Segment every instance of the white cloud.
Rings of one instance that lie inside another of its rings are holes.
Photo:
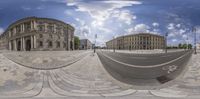
[[[82,26],[85,25],[85,21],[82,20],[78,18],[76,18],[74,19],[82,25]]]
[[[174,23],[170,23],[167,27],[170,31],[171,30],[175,28],[174,25]]]
[[[24,10],[31,10],[31,7],[25,6],[20,7]]]
[[[175,39],[172,39],[172,42],[177,42],[179,40]]]
[[[148,25],[144,24],[138,24],[134,27],[130,28],[125,31],[129,33],[128,34],[141,33],[147,33],[151,31],[149,30],[150,28]]]
[[[67,3],[67,6],[75,6],[77,7],[76,11],[86,12],[90,14],[90,16],[95,20],[92,23],[93,25],[98,26],[98,25],[103,26],[105,21],[106,20],[110,18],[113,12],[117,9],[123,8],[124,7],[131,6],[135,4],[141,4],[141,2],[135,1],[92,1],[88,2],[73,2]],[[135,16],[131,16],[131,14],[130,15],[128,11],[123,11],[119,14],[118,12],[118,16],[120,20],[126,20],[124,21],[128,24],[130,24],[130,22],[132,18],[136,18]],[[131,17],[131,19],[129,18]]]
[[[159,25],[160,24],[155,22],[151,24],[155,27],[158,27]]]
[[[1,35],[4,31],[4,29],[0,27],[0,33]]]
[[[181,24],[177,24],[176,27],[179,28],[181,27]]]
[[[40,6],[36,7],[37,10],[41,10],[45,8],[44,6]]]
[[[149,32],[150,27],[147,25],[143,24],[139,24],[135,26],[134,29],[136,32]]]
[[[135,15],[131,14],[129,10],[125,10],[119,11],[121,10],[116,10],[114,11],[113,12],[111,16],[114,17],[118,18],[118,20],[119,20],[126,23],[126,24],[130,25],[133,19],[134,21],[137,17]]]

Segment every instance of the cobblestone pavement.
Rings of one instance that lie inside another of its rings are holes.
[[[23,97],[38,99],[46,99],[47,97],[50,99],[65,99],[66,97],[70,99],[100,99],[104,98],[113,99],[129,99],[134,97],[134,99],[161,99],[165,98],[170,99],[174,98],[185,99],[199,99],[200,91],[200,53],[193,55],[188,65],[188,69],[186,69],[182,75],[175,80],[170,82],[163,86],[163,88],[155,90],[139,90],[135,89],[139,86],[130,85],[120,82],[116,80],[112,77],[109,74],[104,68],[101,63],[96,54],[93,54],[92,51],[87,51],[83,53],[81,52],[44,52],[37,52],[37,55],[40,55],[45,58],[44,56],[53,58],[59,56],[59,55],[64,57],[63,60],[69,60],[66,58],[71,58],[70,56],[78,55],[80,59],[76,61],[71,59],[74,63],[70,64],[70,65],[55,69],[42,70],[30,68],[24,64],[19,64],[15,61],[13,59],[18,59],[17,55],[24,57],[22,61],[21,60],[18,62],[26,62],[34,59],[27,59],[28,55],[24,55],[25,52],[18,53],[14,52],[6,52],[0,53],[0,99],[5,98],[17,98],[21,99]],[[29,56],[36,58],[36,55],[33,54],[35,53],[30,51]],[[16,57],[11,60],[9,56],[13,53]],[[68,61],[63,64],[67,64],[72,61]],[[36,65],[29,65],[32,66],[37,66],[43,63]],[[46,69],[47,64],[43,65]],[[46,53],[49,53],[48,56]],[[52,66],[56,64],[54,63]]]

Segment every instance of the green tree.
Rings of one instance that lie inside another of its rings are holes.
[[[187,44],[183,44],[182,47],[182,48],[187,49]]]
[[[178,48],[181,49],[182,49],[182,45],[183,44],[179,43]]]
[[[188,44],[188,49],[192,49],[192,44]]]
[[[75,50],[79,49],[80,44],[80,40],[79,37],[75,36],[74,39],[74,43],[75,47],[74,45],[75,49]]]

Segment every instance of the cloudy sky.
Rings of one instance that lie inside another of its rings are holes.
[[[96,33],[98,35],[97,40],[97,44],[102,46],[107,41],[113,38],[113,36],[118,36],[137,33],[143,32],[147,32],[161,35],[165,35],[166,32],[168,32],[168,44],[175,45],[181,42],[183,43],[187,42],[193,43],[193,38],[192,27],[196,27],[198,35],[197,36],[199,41],[200,35],[199,31],[200,19],[200,0],[130,0],[132,1],[124,0],[104,0],[67,0],[0,0],[0,34],[12,23],[19,19],[30,16],[44,17],[53,18],[63,21],[70,24],[74,26],[76,30],[74,34],[82,38],[87,38],[93,42]]]

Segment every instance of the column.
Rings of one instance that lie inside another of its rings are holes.
[[[23,32],[25,32],[25,28],[24,23],[22,24],[23,28]]]
[[[33,24],[34,30],[38,30],[37,29],[36,21],[33,21]]]
[[[33,25],[32,21],[30,21],[30,25],[31,23],[30,28],[31,26],[30,30],[32,31],[33,29]]]
[[[23,39],[22,38],[24,37],[20,38],[21,44],[21,49],[23,52]]]
[[[16,34],[16,27],[14,27],[13,30],[13,36],[17,35]]]
[[[9,50],[11,50],[11,41],[9,41]]]
[[[33,38],[34,44],[34,48],[36,48],[36,38],[34,34]]]
[[[14,41],[14,50],[17,51],[17,44],[16,39],[12,41]]]
[[[33,46],[33,36],[31,36],[31,51],[34,47]]]
[[[45,32],[49,31],[47,29],[47,25],[49,24],[45,23]]]
[[[54,30],[54,33],[56,33],[56,24],[53,24],[54,28],[53,26]]]
[[[25,38],[23,36],[22,40],[23,50],[26,51],[25,49],[26,47],[25,42]]]

